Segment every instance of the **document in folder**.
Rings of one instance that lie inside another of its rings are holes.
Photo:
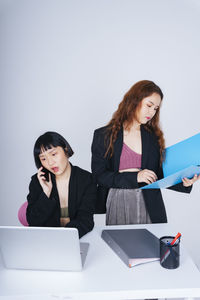
[[[141,264],[154,261],[159,260],[160,255],[159,250],[159,239],[149,231],[146,229],[110,229],[106,230],[103,230],[101,235],[104,240],[128,267],[132,267]]]
[[[140,189],[155,189],[166,188],[176,184],[180,183],[184,177],[191,178],[196,174],[200,174],[200,150],[199,152],[200,146],[200,133],[199,133],[191,137],[173,145],[167,148],[166,149],[166,157],[163,163],[163,168],[164,178],[153,183],[145,186]]]

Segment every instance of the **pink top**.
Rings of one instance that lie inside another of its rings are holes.
[[[141,168],[141,161],[142,155],[135,152],[129,147],[124,143],[123,144],[122,150],[120,158],[119,170],[121,170],[133,168]]]

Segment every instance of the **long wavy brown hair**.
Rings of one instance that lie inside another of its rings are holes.
[[[110,121],[107,125],[107,129],[105,138],[105,142],[107,146],[107,150],[105,154],[105,158],[106,156],[112,157],[114,149],[114,144],[116,140],[118,132],[123,125],[125,129],[129,129],[132,123],[134,118],[136,118],[136,113],[137,109],[139,109],[141,105],[141,101],[146,97],[150,96],[154,93],[160,94],[161,100],[163,99],[163,94],[161,90],[154,82],[146,80],[142,80],[133,85],[127,93],[125,94],[123,99],[119,105],[117,111],[115,111]],[[161,130],[159,122],[160,110],[160,106],[156,111],[155,115],[150,121],[143,125],[145,129],[151,132],[154,132],[158,139],[158,143],[160,148],[160,155],[161,159],[160,164],[164,160],[164,156],[165,142],[162,130]]]

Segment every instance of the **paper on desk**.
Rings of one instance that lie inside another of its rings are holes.
[[[149,184],[141,188],[142,189],[157,189],[166,188],[182,182],[182,178],[187,177],[187,178],[191,178],[196,174],[200,174],[200,166],[196,166],[192,165],[192,166],[186,168],[173,174],[166,177],[151,184]]]

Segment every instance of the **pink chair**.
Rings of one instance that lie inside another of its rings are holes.
[[[18,218],[20,222],[23,226],[29,226],[29,225],[26,218],[26,211],[28,204],[27,200],[26,202],[22,204],[18,211]]]

